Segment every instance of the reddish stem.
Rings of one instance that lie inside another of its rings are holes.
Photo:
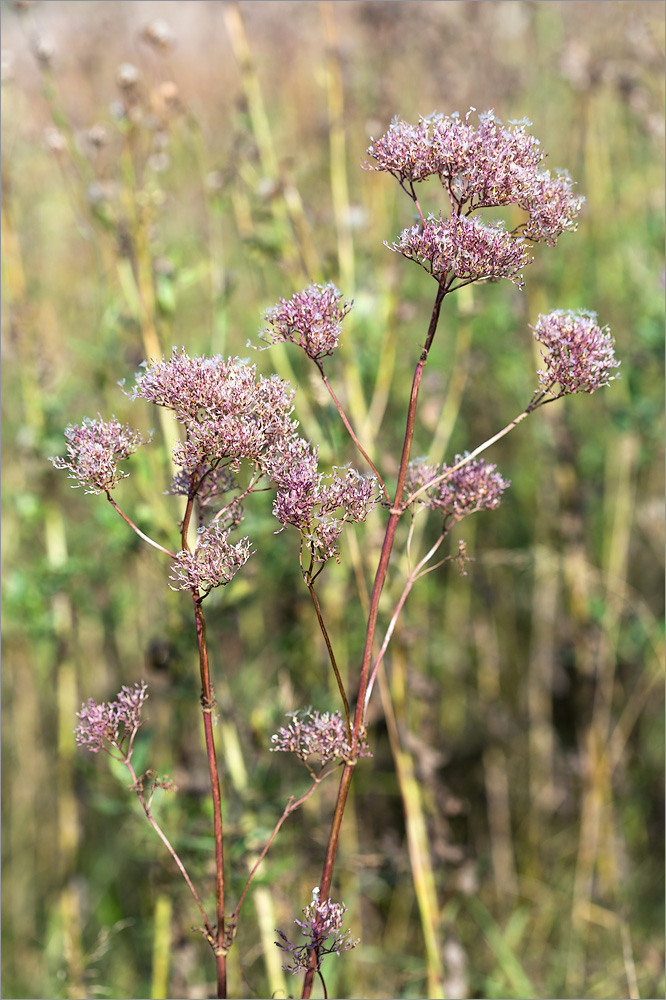
[[[221,792],[215,747],[212,716],[214,704],[206,642],[206,627],[199,597],[195,588],[192,592],[194,607],[199,651],[202,692],[201,699],[207,755],[213,803],[216,870],[216,896],[217,918],[214,952],[216,957],[218,986],[217,991],[218,1000],[226,999],[226,956],[230,942],[226,940],[224,907],[225,903],[223,834],[221,804]]]
[[[413,436],[419,391],[423,373],[438,324],[442,302],[446,292],[445,284],[439,284],[425,343],[415,369],[409,403],[403,447],[395,493],[374,582],[369,610],[365,645],[359,681],[352,738],[352,748],[356,748],[365,713],[365,697],[371,671],[373,647],[377,624],[379,604],[386,577],[399,519],[402,513],[401,502]],[[334,866],[339,842],[340,832],[355,763],[353,759],[344,765],[329,837],[320,884],[320,900],[329,899]],[[310,999],[317,959],[313,950],[310,957],[310,964],[305,977],[302,995],[303,1000]]]
[[[322,362],[315,358],[315,362],[319,370],[325,386],[342,420],[344,425],[357,448],[365,459],[375,475],[387,501],[390,500],[388,492],[382,477],[375,465],[358,439],[355,432],[324,371]]]

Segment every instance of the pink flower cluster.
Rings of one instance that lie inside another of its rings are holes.
[[[490,112],[480,115],[478,127],[471,124],[471,110],[465,117],[434,115],[419,120],[417,127],[398,118],[394,119],[385,135],[371,143],[368,152],[375,162],[365,164],[365,168],[389,172],[414,196],[413,185],[431,176],[437,176],[447,191],[455,214],[469,214],[479,208],[515,205],[529,215],[523,234],[534,242],[541,241],[553,245],[564,230],[574,230],[584,199],[574,194],[572,181],[566,172],[553,173],[543,169],[544,157],[538,140],[527,131],[530,124],[527,120],[510,122],[508,128]]]
[[[404,491],[409,495],[423,490],[416,499],[431,509],[440,511],[454,523],[469,514],[486,509],[495,509],[499,506],[502,494],[511,484],[496,472],[496,466],[480,460],[468,462],[457,468],[464,456],[456,455],[454,465],[428,465],[421,459],[409,463]]]
[[[621,364],[614,357],[614,342],[608,327],[598,327],[596,313],[587,311],[578,312],[557,310],[547,315],[540,315],[533,329],[534,338],[546,349],[541,353],[546,366],[537,372],[541,389],[545,392],[559,396],[580,392],[592,393],[619,377],[612,372]]]
[[[280,929],[275,929],[281,939],[277,944],[279,948],[291,954],[294,964],[282,967],[294,975],[309,969],[310,955],[313,951],[316,958],[316,970],[320,969],[323,958],[329,954],[340,954],[353,948],[359,943],[353,938],[350,931],[343,931],[344,918],[347,908],[344,903],[335,903],[329,899],[319,900],[319,888],[314,888],[311,903],[302,910],[305,920],[294,920],[307,941],[300,946],[294,945]],[[332,935],[332,942],[327,944]]]
[[[272,511],[282,526],[291,525],[299,530],[306,542],[315,562],[325,562],[339,555],[339,537],[346,522],[363,522],[378,500],[375,476],[362,475],[352,468],[334,468],[333,474],[323,474],[318,471],[318,453],[303,438],[293,438],[277,448],[267,461],[266,472],[278,487]]]
[[[331,355],[338,345],[342,321],[352,308],[353,303],[345,301],[336,287],[331,283],[323,285],[313,283],[287,300],[281,298],[277,305],[266,313],[267,325],[264,329],[262,337],[269,345],[284,342],[290,342],[299,345],[311,359],[318,361],[327,355]]]
[[[294,390],[278,376],[267,378],[256,375],[256,368],[234,358],[196,356],[191,359],[184,350],[179,353],[174,349],[170,357],[145,363],[145,372],[137,377],[131,398],[141,398],[174,411],[175,418],[186,426],[186,440],[174,449],[175,462],[190,472],[225,459],[238,460],[245,458],[258,463],[275,441],[294,433],[295,425],[291,418]]]
[[[112,749],[118,750],[124,755],[128,754],[135,735],[141,723],[141,713],[143,705],[148,696],[146,683],[140,682],[131,687],[123,686],[115,701],[104,703],[90,699],[77,715],[80,721],[75,730],[76,743],[95,753]]]
[[[193,552],[183,550],[177,554],[170,577],[178,586],[171,589],[191,590],[195,589],[204,590],[204,596],[214,588],[228,584],[252,554],[249,539],[246,537],[235,543],[229,542],[229,530],[225,530],[220,524],[215,522],[199,529],[196,546]]]
[[[404,230],[399,241],[387,246],[391,249],[416,262],[440,281],[449,274],[465,283],[481,280],[506,278],[523,287],[522,269],[533,260],[528,254],[528,245],[523,238],[513,236],[505,231],[502,225],[485,225],[477,218],[453,215],[447,219],[429,217],[423,226],[416,226]]]
[[[69,425],[65,431],[67,458],[53,457],[49,459],[57,469],[69,470],[69,478],[77,481],[74,488],[85,487],[85,492],[92,494],[107,493],[114,489],[122,478],[126,478],[128,474],[118,469],[118,462],[129,458],[146,440],[138,431],[120,423],[115,417],[109,420],[84,418],[81,425]]]
[[[323,764],[337,759],[348,760],[352,752],[346,725],[339,712],[331,713],[322,713],[308,709],[308,711],[292,713],[292,721],[288,727],[282,727],[270,740],[276,745],[271,748],[272,752],[294,752],[304,763],[315,756]],[[362,757],[373,756],[365,739],[361,738],[355,755]]]

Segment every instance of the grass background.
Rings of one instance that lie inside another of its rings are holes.
[[[2,201],[3,667],[3,997],[207,997],[213,975],[190,899],[127,792],[125,776],[75,750],[72,730],[80,703],[145,678],[151,691],[137,765],[172,773],[181,791],[159,802],[159,817],[198,879],[210,885],[212,839],[200,721],[195,643],[187,602],[166,588],[167,568],[155,552],[144,550],[104,501],[72,490],[46,459],[63,451],[63,426],[99,412],[157,432],[155,446],[136,457],[118,498],[147,532],[172,540],[179,506],[167,496],[166,426],[117,388],[155,348],[241,354],[297,383],[297,416],[328,462],[354,458],[318,383],[294,351],[250,352],[265,308],[312,280],[333,280],[356,304],[329,372],[367,446],[389,479],[395,473],[411,373],[431,308],[435,283],[382,245],[411,222],[410,205],[391,178],[358,169],[371,136],[382,134],[392,117],[493,108],[501,120],[529,117],[553,165],[567,167],[587,200],[578,233],[537,250],[522,293],[508,283],[466,290],[450,300],[429,362],[414,452],[440,459],[480,443],[524,408],[534,386],[535,351],[527,324],[553,308],[593,308],[616,336],[622,379],[593,397],[576,397],[535,414],[488,455],[513,484],[500,510],[463,521],[456,532],[475,559],[464,578],[450,565],[428,576],[410,597],[373,708],[370,736],[376,755],[359,766],[344,828],[334,893],[346,902],[359,949],[324,968],[331,997],[653,997],[663,994],[663,262],[664,4],[651,2],[198,2],[50,2],[3,5]],[[246,511],[257,554],[224,595],[207,603],[227,804],[231,893],[239,892],[250,859],[304,777],[293,762],[268,754],[270,736],[294,708],[337,708],[336,691],[298,569],[294,537],[273,534],[269,500]],[[273,927],[288,928],[319,878],[334,783],[287,824],[247,905],[232,956],[231,995],[256,998],[300,992],[300,983],[283,978]],[[323,577],[321,599],[345,676],[353,676],[363,639],[362,603],[383,529],[379,513]],[[124,62],[140,70],[128,121],[118,120],[116,70]],[[160,53],[141,32],[156,17],[168,19],[176,44]],[[396,559],[384,607],[400,592],[400,559]],[[424,188],[424,203],[437,210],[437,186]]]

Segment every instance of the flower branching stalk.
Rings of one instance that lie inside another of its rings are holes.
[[[430,507],[451,504],[453,517],[479,508],[460,498],[460,473],[464,479],[480,467],[472,462],[480,452],[510,431],[538,406],[572,392],[591,392],[614,379],[613,341],[607,329],[600,330],[593,313],[555,313],[539,319],[533,334],[545,346],[545,366],[538,374],[540,386],[523,413],[482,446],[443,470],[421,470],[416,479],[412,474],[407,500],[402,499],[407,477],[421,379],[438,325],[444,296],[471,282],[507,279],[523,288],[523,269],[531,262],[530,247],[540,241],[552,246],[564,231],[573,231],[583,203],[567,173],[543,169],[543,157],[538,141],[528,133],[529,121],[513,122],[506,129],[491,111],[479,117],[479,126],[471,124],[471,110],[466,117],[433,115],[414,126],[396,118],[385,135],[372,143],[367,152],[374,161],[365,168],[391,173],[413,202],[421,223],[404,230],[399,240],[386,246],[421,265],[437,282],[437,290],[425,342],[414,372],[397,484],[372,589],[352,734],[352,745],[364,727],[371,684],[400,610],[415,579],[439,547],[447,528],[407,582],[374,668],[373,653],[381,594],[384,586],[399,519],[413,502],[428,498]],[[329,897],[340,832],[355,762],[352,756],[343,769],[319,887],[322,900]],[[450,215],[425,216],[415,186],[430,177],[437,177],[448,197]],[[473,213],[480,209],[514,206],[527,216],[509,231],[501,224],[483,224]],[[309,998],[319,963],[313,947],[305,976],[302,997]],[[320,369],[322,360],[312,357]]]
[[[201,900],[182,861],[154,817],[151,809],[154,792],[159,788],[168,791],[176,791],[177,787],[166,774],[162,779],[151,770],[138,777],[131,761],[133,753],[135,738],[142,723],[141,714],[143,706],[148,696],[146,683],[141,682],[130,688],[124,685],[114,702],[102,703],[89,699],[78,714],[79,724],[75,730],[76,743],[94,753],[103,752],[126,766],[132,778],[132,789],[136,794],[150,824],[162,841],[174,860],[189,889],[203,918],[205,934],[210,941],[214,940],[214,933]]]
[[[146,686],[123,690],[115,703],[83,706],[77,740],[94,752],[103,749],[127,765],[147,818],[175,859],[204,918],[204,933],[216,958],[218,997],[227,997],[226,958],[250,884],[287,817],[313,794],[321,781],[342,769],[320,881],[299,925],[305,942],[294,946],[280,930],[280,947],[291,955],[290,972],[305,972],[302,997],[310,997],[316,974],[326,989],[320,968],[324,955],[350,949],[356,943],[342,928],[345,907],[330,897],[342,822],[356,762],[368,754],[366,715],[374,679],[406,600],[417,579],[450,558],[465,566],[465,548],[432,564],[452,526],[473,512],[496,509],[509,483],[479,456],[541,406],[576,392],[592,393],[617,377],[612,337],[591,312],[556,311],[539,317],[532,331],[543,352],[536,387],[524,411],[485,442],[442,466],[411,458],[421,386],[446,297],[467,284],[507,279],[521,289],[534,243],[554,246],[562,232],[573,231],[583,202],[567,173],[544,169],[544,156],[526,121],[503,124],[489,111],[475,124],[467,117],[433,115],[414,126],[396,118],[385,135],[371,144],[366,168],[391,174],[411,199],[419,221],[386,247],[421,266],[437,283],[428,328],[414,367],[397,478],[392,493],[354,429],[328,378],[325,365],[339,345],[343,321],[352,307],[332,284],[312,284],[268,311],[262,337],[266,346],[287,341],[301,348],[316,367],[344,425],[370,472],[365,474],[345,465],[321,472],[318,446],[300,435],[292,415],[294,390],[277,376],[266,378],[238,358],[190,356],[183,350],[145,362],[130,395],[171,412],[182,433],[171,454],[177,471],[168,490],[185,501],[177,551],[143,533],[111,495],[128,474],[118,467],[148,440],[136,430],[100,416],[66,428],[66,456],[51,459],[88,493],[103,494],[136,534],[171,560],[168,585],[191,596],[198,646],[202,712],[214,815],[216,920],[209,920],[185,868],[152,816],[145,778],[136,778],[131,765],[132,745],[139,727]],[[208,653],[203,603],[214,589],[228,585],[254,554],[250,538],[236,536],[252,493],[273,490],[273,512],[280,528],[298,531],[300,564],[339,690],[343,713],[313,710],[292,714],[292,722],[273,737],[273,750],[294,753],[308,769],[312,784],[304,796],[290,798],[250,873],[235,909],[227,916],[221,782],[214,737],[215,694]],[[364,648],[351,700],[345,690],[314,583],[329,561],[340,560],[340,539],[347,524],[363,522],[379,502],[389,512],[369,603]],[[375,654],[380,605],[399,523],[405,515],[412,519],[407,543],[408,575],[379,649]],[[427,553],[412,563],[413,518],[423,509],[440,518],[440,533]],[[430,177],[439,181],[450,211],[425,214],[416,187]],[[507,208],[524,216],[511,228],[482,222],[476,213],[488,208]]]

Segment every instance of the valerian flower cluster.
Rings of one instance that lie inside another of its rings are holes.
[[[313,283],[287,300],[281,298],[278,304],[266,313],[266,324],[262,336],[269,346],[276,343],[289,342],[300,346],[311,360],[318,361],[334,352],[339,342],[342,322],[354,304],[343,299],[339,290],[331,283],[324,285]]]
[[[251,555],[251,546],[247,536],[236,543],[229,542],[229,530],[225,530],[217,521],[210,525],[201,527],[198,532],[197,543],[194,551],[181,550],[173,563],[170,578],[177,585],[174,590],[202,590],[204,595],[214,588],[228,584]]]
[[[470,461],[463,464],[464,456],[456,455],[452,467],[445,464],[429,465],[424,459],[413,460],[408,467],[405,486],[407,495],[418,494],[414,499],[432,510],[437,510],[453,523],[474,512],[495,509],[499,506],[502,494],[511,484],[496,471],[496,466],[482,460]]]
[[[294,920],[307,940],[303,945],[296,945],[279,929],[275,929],[281,939],[276,945],[292,955],[293,964],[283,966],[284,970],[295,975],[308,969],[311,952],[315,955],[315,969],[320,970],[322,960],[326,955],[335,953],[339,956],[341,952],[350,950],[358,944],[358,940],[353,938],[349,930],[343,931],[344,918],[347,908],[344,903],[335,903],[329,899],[319,900],[319,888],[314,888],[310,905],[303,909],[305,920]],[[327,944],[331,936],[333,940]]]
[[[375,480],[346,467],[326,474],[318,470],[318,450],[298,434],[298,423],[292,418],[294,391],[282,378],[257,375],[256,367],[236,358],[193,356],[174,348],[170,356],[144,363],[129,396],[169,409],[185,430],[184,438],[174,447],[173,458],[179,468],[168,492],[196,498],[201,515],[195,549],[179,551],[169,576],[178,589],[199,589],[204,597],[212,588],[227,584],[252,554],[248,538],[232,543],[229,533],[243,521],[242,503],[234,496],[240,489],[235,479],[244,460],[252,467],[254,480],[247,492],[268,486],[275,488],[274,514],[282,526],[295,526],[315,561],[321,563],[339,555],[339,538],[345,523],[363,521],[377,501]],[[144,441],[142,435],[114,419],[107,423],[100,418],[66,430],[68,458],[52,458],[55,467],[70,470],[70,476],[92,493],[110,492],[127,473],[118,471],[118,461],[129,457]],[[342,320],[351,307],[333,285],[310,285],[287,302],[283,299],[273,312],[273,335],[297,339],[315,360],[334,349]],[[224,496],[226,502],[216,514],[211,509]],[[210,523],[203,523],[204,508]]]
[[[363,164],[366,168],[391,173],[416,202],[415,185],[435,175],[447,193],[451,208],[451,217],[421,217],[421,225],[404,230],[399,241],[386,245],[427,269],[440,283],[449,275],[467,282],[506,278],[522,286],[522,268],[531,262],[528,245],[539,242],[554,245],[562,232],[575,230],[584,199],[574,193],[574,184],[566,171],[552,172],[544,167],[544,157],[538,140],[528,132],[528,120],[510,122],[507,128],[491,111],[480,115],[477,127],[471,123],[472,110],[462,119],[459,115],[444,116],[436,114],[420,119],[416,126],[396,117],[383,137],[373,141],[367,152],[375,162]],[[485,226],[468,218],[478,209],[514,206],[526,216],[511,232],[496,224]]]
[[[86,493],[99,494],[113,490],[122,478],[126,478],[129,474],[118,469],[118,462],[129,458],[146,440],[138,431],[123,425],[114,417],[109,422],[99,419],[84,418],[81,425],[69,425],[65,431],[67,458],[55,457],[50,459],[56,468],[70,471],[69,479],[77,480],[73,488],[84,487]]]
[[[591,393],[620,377],[612,372],[621,364],[614,357],[614,342],[608,327],[599,327],[596,314],[588,311],[578,312],[557,310],[547,315],[540,315],[533,329],[534,338],[546,348],[542,353],[545,366],[537,372],[541,389],[547,393],[558,396],[581,392]]]
[[[283,526],[291,525],[299,531],[315,562],[325,562],[339,553],[339,539],[345,522],[363,522],[378,500],[375,477],[365,476],[350,468],[335,468],[331,474],[321,474],[318,469],[318,450],[302,438],[295,438],[286,442],[267,459],[266,469],[277,489],[273,510],[274,515]]]
[[[117,750],[124,756],[128,755],[135,735],[141,724],[141,713],[143,705],[148,696],[146,683],[140,682],[131,687],[123,686],[115,701],[104,703],[89,699],[78,714],[79,724],[75,730],[76,743],[94,753],[104,750],[108,753]]]
[[[318,758],[322,765],[335,760],[349,760],[352,754],[352,750],[346,725],[339,712],[329,713],[321,713],[316,710],[292,713],[292,720],[288,727],[282,727],[270,739],[275,745],[270,749],[274,752],[292,752],[306,763],[312,758]],[[355,751],[356,757],[373,756],[363,735]]]
[[[437,219],[430,215],[423,226],[415,226],[404,230],[398,242],[386,245],[407,258],[414,260],[440,281],[450,274],[464,283],[481,280],[507,278],[519,286],[523,287],[522,269],[534,259],[528,255],[528,245],[522,237],[510,237],[501,224],[491,225],[483,224],[479,219],[453,215],[445,220],[441,216]]]
[[[183,469],[199,478],[203,469],[213,467],[221,462],[231,462],[236,468],[242,458],[258,464],[276,442],[294,435],[297,425],[291,418],[294,390],[278,376],[257,378],[256,367],[235,358],[188,356],[184,350],[179,353],[174,349],[170,357],[145,363],[144,372],[137,377],[131,398],[140,398],[172,410],[175,418],[186,428],[186,439],[174,448],[174,460]]]

